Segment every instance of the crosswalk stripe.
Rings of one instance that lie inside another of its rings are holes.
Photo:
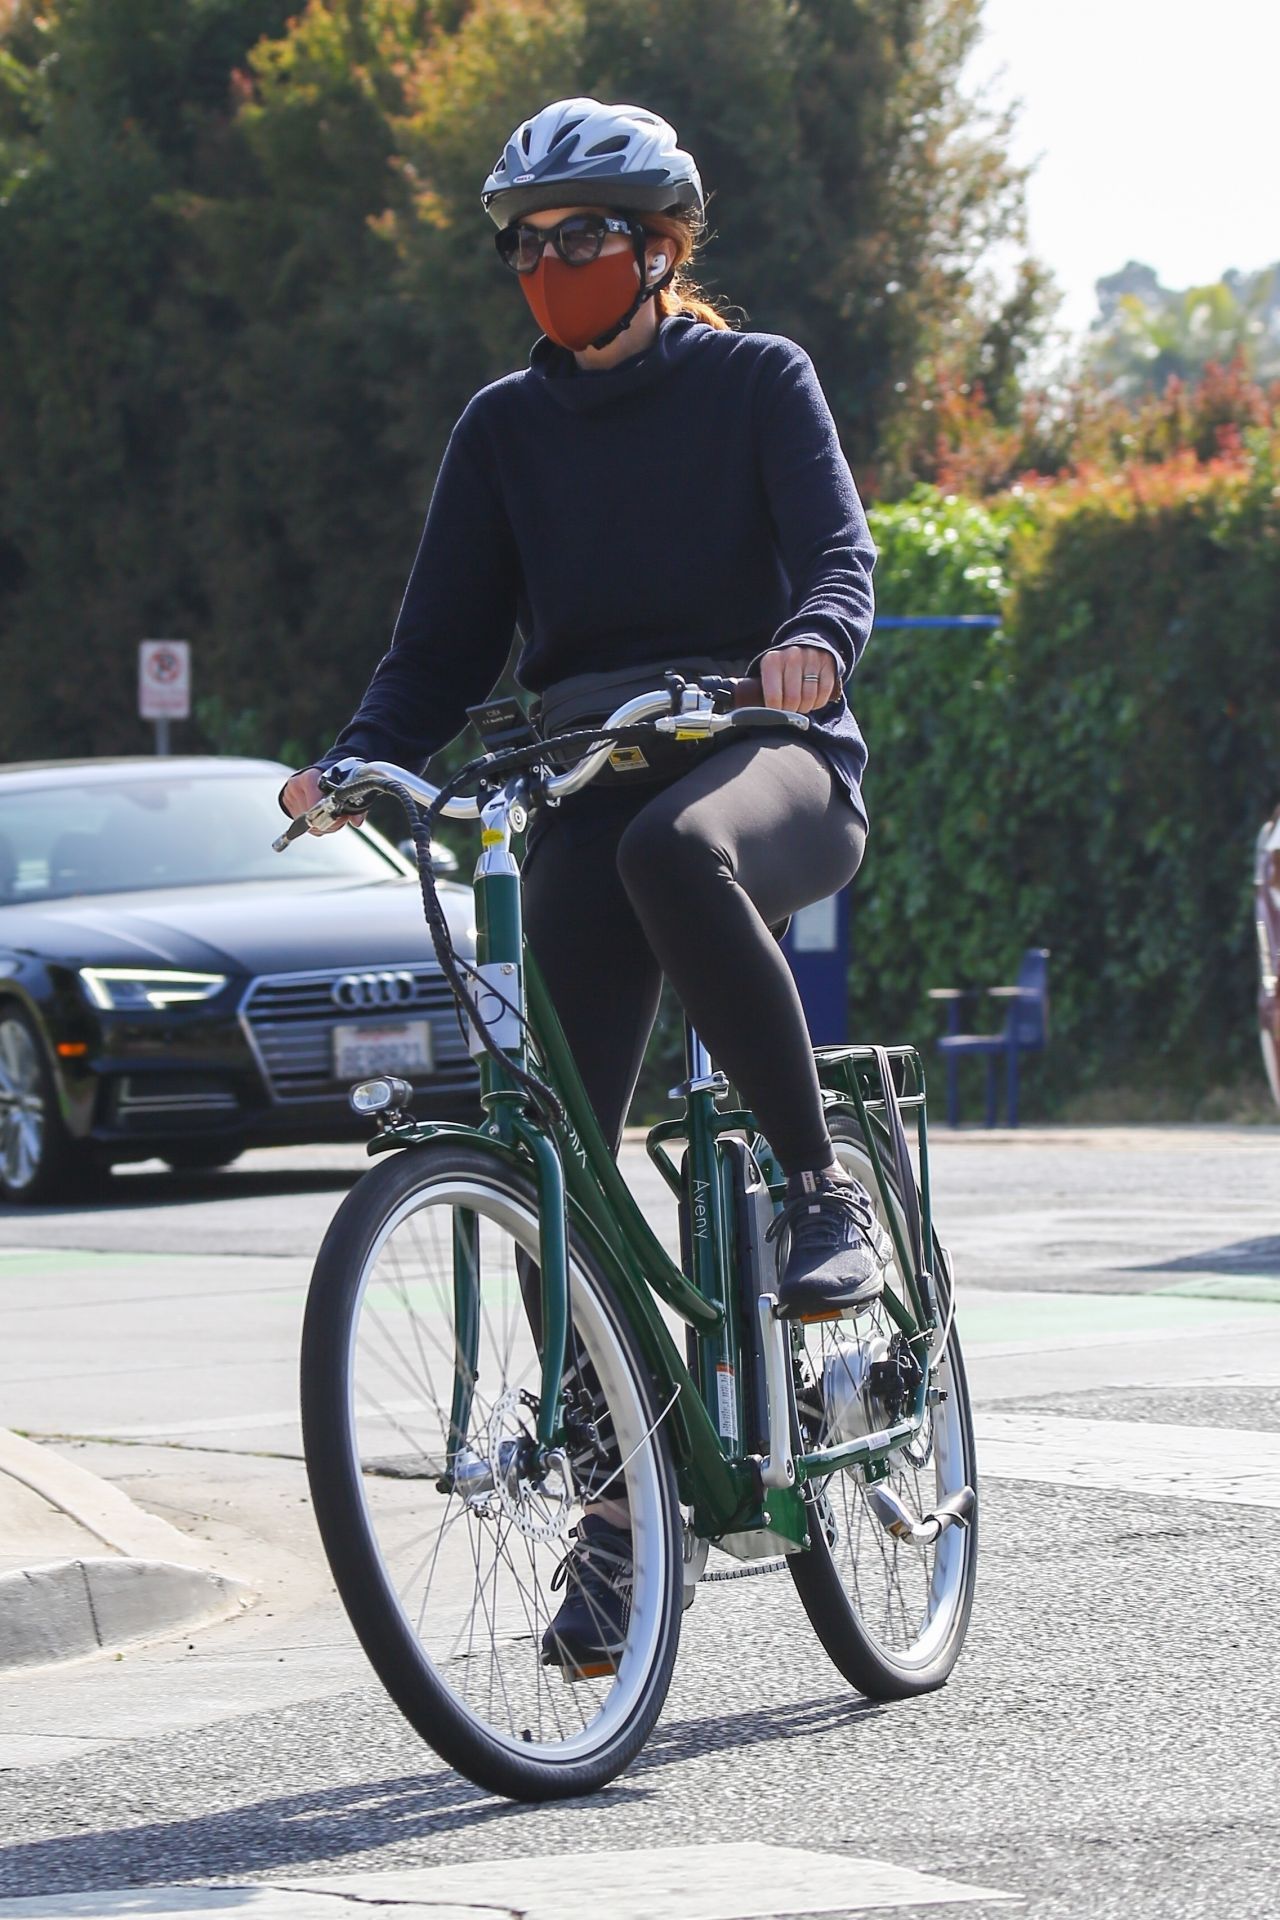
[[[407,1920],[419,1911],[428,1920],[475,1920],[480,1911],[518,1912],[523,1920],[625,1920],[781,1920],[787,1915],[845,1914],[979,1902],[1020,1901],[1014,1896],[874,1860],[754,1843],[505,1858],[440,1868],[361,1874],[289,1884],[131,1889],[0,1902],[0,1920],[114,1920],[145,1913],[148,1920],[191,1920],[191,1916],[217,1915],[219,1920],[334,1920],[365,1904],[394,1903]]]
[[[1280,1433],[1248,1430],[988,1411],[976,1414],[979,1476],[1128,1492],[1146,1497],[1191,1499],[1270,1508],[1280,1507]]]

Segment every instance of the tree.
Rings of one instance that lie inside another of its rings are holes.
[[[192,638],[206,740],[308,755],[332,734],[386,644],[445,437],[472,391],[525,360],[533,336],[526,307],[489,247],[479,188],[511,126],[545,100],[576,93],[647,101],[674,121],[714,193],[705,275],[759,328],[791,334],[813,353],[859,478],[895,485],[908,475],[939,386],[979,380],[1006,411],[1044,303],[1043,272],[1031,263],[1003,301],[983,281],[984,256],[1021,232],[1023,176],[1004,157],[1008,124],[965,101],[958,78],[979,26],[979,0],[294,0],[161,0],[15,0],[0,38],[0,663],[11,697],[0,717],[0,749],[102,750],[141,744],[132,708],[132,646],[147,631]]]
[[[793,336],[813,354],[854,464],[882,463],[887,484],[906,476],[924,402],[943,373],[984,380],[1000,407],[1012,406],[1016,371],[1043,331],[1049,305],[1046,273],[1028,262],[1005,297],[993,293],[982,268],[996,247],[1023,241],[1025,174],[1007,159],[1010,118],[966,97],[959,77],[979,32],[981,0],[581,0],[537,5],[477,0],[454,33],[433,40],[420,69],[406,152],[421,182],[423,226],[405,236],[406,252],[429,268],[430,284],[467,292],[467,312],[488,344],[506,350],[512,330],[476,269],[468,238],[475,230],[478,187],[511,126],[541,100],[577,93],[646,102],[669,119],[695,156],[711,196],[711,236],[703,268],[708,287],[737,305],[747,325]]]
[[[71,0],[37,14],[28,3],[15,8],[0,46],[8,79],[0,112],[0,153],[8,176],[0,212],[0,623],[0,665],[7,696],[0,719],[0,752],[80,751],[135,743],[131,651],[138,637],[198,626],[202,609],[186,568],[178,522],[188,425],[180,356],[173,352],[174,277],[179,227],[169,196],[195,168],[228,64],[284,18],[283,0]]]
[[[1179,291],[1162,287],[1153,269],[1131,260],[1123,270],[1096,283],[1101,315],[1093,328],[1086,355],[1086,367],[1110,395],[1124,400],[1162,391],[1171,378],[1193,382],[1211,365],[1223,366],[1238,361],[1247,373],[1264,380],[1280,378],[1280,268],[1273,267],[1251,275],[1229,273],[1216,283]]]

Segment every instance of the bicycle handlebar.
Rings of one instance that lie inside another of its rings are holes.
[[[582,789],[596,776],[614,749],[612,733],[651,721],[655,729],[694,738],[734,730],[787,726],[801,732],[809,727],[808,715],[761,705],[762,684],[756,679],[726,679],[719,684],[731,688],[732,706],[725,711],[715,708],[712,696],[694,682],[685,692],[697,695],[693,707],[675,707],[671,688],[640,695],[622,704],[595,732],[600,743],[591,745],[574,766],[544,780],[542,791],[552,803]],[[315,827],[323,827],[350,813],[363,812],[372,796],[395,786],[404,790],[423,808],[432,806],[440,789],[392,763],[351,761],[339,762],[330,772],[341,776],[319,802],[295,819],[273,843],[274,851],[284,851],[293,840]],[[445,818],[479,819],[483,800],[475,794],[450,798],[442,810]],[[555,747],[554,735],[544,745]]]

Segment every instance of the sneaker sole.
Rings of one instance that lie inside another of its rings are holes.
[[[782,1305],[777,1312],[779,1318],[803,1324],[813,1324],[836,1320],[853,1315],[876,1303],[883,1296],[883,1284],[878,1284],[875,1289],[856,1298],[838,1305],[805,1311],[789,1311]]]

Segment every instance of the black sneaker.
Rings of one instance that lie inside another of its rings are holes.
[[[566,1597],[542,1636],[542,1664],[562,1667],[570,1680],[595,1677],[615,1671],[624,1645],[631,1604],[634,1564],[631,1531],[613,1526],[599,1514],[586,1513],[573,1531],[574,1544],[552,1577],[552,1588],[567,1587]]]
[[[768,1230],[769,1239],[789,1234],[786,1263],[778,1286],[779,1315],[805,1321],[839,1317],[878,1298],[883,1290],[883,1270],[893,1253],[893,1241],[878,1219],[869,1193],[859,1182],[821,1175],[801,1177],[815,1181],[812,1189],[790,1196]]]

